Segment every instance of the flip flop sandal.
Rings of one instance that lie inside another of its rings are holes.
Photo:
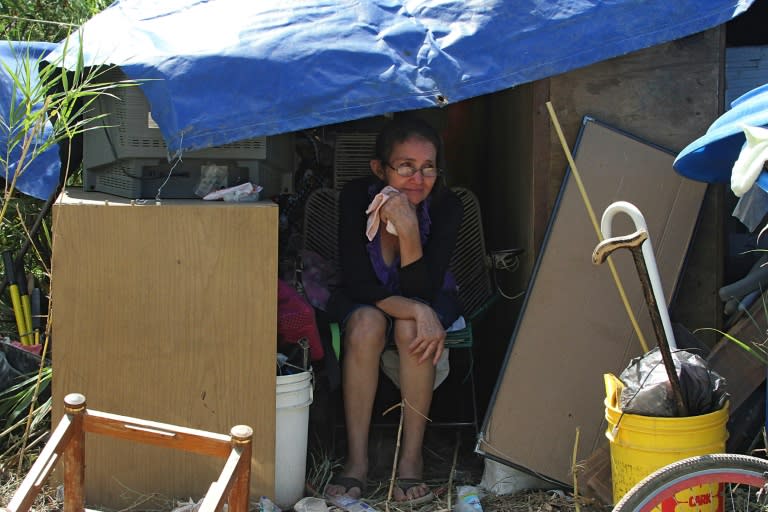
[[[366,484],[359,479],[350,476],[334,475],[327,484],[343,487],[345,490],[342,496],[347,494],[349,490],[356,487],[360,489],[361,492],[360,497],[364,497],[366,490]],[[333,498],[337,496],[328,496],[326,493],[326,498]]]
[[[407,496],[407,491],[412,488],[417,486],[426,485],[422,480],[415,478],[401,478],[396,481],[396,486],[402,490],[403,494]],[[396,501],[396,503],[406,505],[415,506],[433,501],[435,497],[433,493],[430,490],[428,493],[420,497],[402,501]]]

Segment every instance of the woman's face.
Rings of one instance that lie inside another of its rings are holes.
[[[381,179],[407,196],[411,204],[418,205],[431,193],[438,176],[425,177],[421,170],[427,168],[437,168],[436,148],[432,143],[418,136],[413,136],[400,143],[394,145],[388,161],[372,160],[371,167],[374,173]],[[409,177],[398,174],[397,169],[404,167],[410,167],[419,170]]]

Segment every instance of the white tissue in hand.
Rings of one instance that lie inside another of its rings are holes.
[[[385,186],[372,200],[365,213],[368,214],[366,229],[366,235],[369,241],[372,241],[378,230],[380,219],[379,210],[392,194],[400,192],[392,186]],[[386,231],[395,236],[399,236],[393,223],[386,222]]]

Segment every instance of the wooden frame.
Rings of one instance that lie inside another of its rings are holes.
[[[217,481],[212,483],[201,504],[199,512],[221,511],[226,500],[229,512],[248,512],[253,429],[249,426],[239,425],[232,428],[229,435],[225,435],[96,411],[87,409],[85,395],[73,393],[64,398],[64,414],[43,450],[7,506],[1,512],[25,512],[29,510],[45,482],[59,461],[63,459],[64,469],[63,485],[65,490],[63,507],[66,512],[81,512],[85,510],[85,432],[157,446],[177,449],[204,455],[226,459],[223,469]]]

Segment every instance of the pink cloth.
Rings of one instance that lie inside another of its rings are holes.
[[[368,214],[366,229],[366,235],[369,241],[372,241],[378,230],[380,222],[379,210],[382,206],[389,198],[394,193],[400,192],[392,186],[385,186],[372,200],[365,213]],[[386,229],[392,235],[397,236],[397,231],[393,224],[387,222]]]
[[[17,348],[33,353],[37,355],[41,355],[43,346],[42,344],[24,345],[18,341],[12,340],[11,344]]]

